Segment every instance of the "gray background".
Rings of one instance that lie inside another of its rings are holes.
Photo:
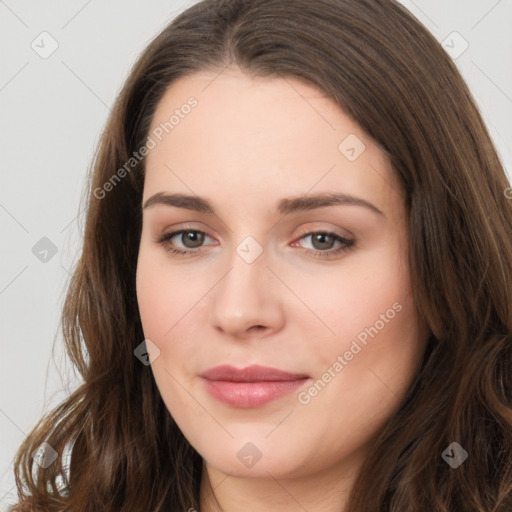
[[[137,56],[152,38],[178,13],[194,2],[154,0],[150,2],[113,0],[107,3],[96,0],[65,0],[31,1],[0,0],[0,36],[2,56],[0,74],[1,135],[0,242],[1,265],[0,280],[1,349],[0,366],[0,511],[15,498],[15,490],[11,464],[16,449],[40,416],[54,406],[74,389],[78,381],[64,357],[59,321],[70,270],[78,259],[83,223],[81,198],[87,170],[111,105]],[[441,41],[447,40],[454,58],[476,99],[510,177],[512,172],[512,0],[402,0],[412,13]],[[45,55],[57,44],[57,49],[49,56]]]

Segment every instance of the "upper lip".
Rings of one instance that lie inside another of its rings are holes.
[[[221,365],[209,369],[200,375],[207,380],[222,381],[243,382],[281,381],[288,381],[309,378],[308,375],[300,373],[292,373],[270,367],[255,365],[249,366],[241,369],[228,365]]]

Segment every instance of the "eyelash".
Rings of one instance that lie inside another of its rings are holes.
[[[332,236],[334,239],[342,244],[338,249],[321,251],[308,249],[304,249],[305,253],[316,257],[327,258],[352,249],[354,245],[354,241],[345,238],[332,231],[309,231],[301,233],[297,239],[298,240],[312,235],[321,234]],[[200,252],[200,248],[183,250],[171,246],[169,240],[175,236],[184,233],[190,232],[203,234],[208,236],[205,232],[193,229],[182,229],[169,233],[165,233],[158,237],[155,241],[164,247],[165,250],[173,254],[180,255],[188,255]]]

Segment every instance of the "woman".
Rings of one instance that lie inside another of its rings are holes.
[[[14,510],[133,511],[300,510],[347,511],[508,511],[512,509],[512,244],[512,210],[505,173],[471,95],[453,63],[433,37],[403,7],[391,0],[204,0],[182,13],[151,43],[135,65],[119,97],[103,135],[92,174],[83,251],[72,280],[62,318],[69,355],[83,376],[84,385],[41,421],[20,448],[15,467],[20,502]]]

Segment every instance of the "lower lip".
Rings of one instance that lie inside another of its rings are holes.
[[[204,380],[207,390],[213,397],[222,402],[231,406],[241,408],[254,408],[262,406],[274,400],[291,393],[303,385],[310,379],[305,378],[296,380],[284,381],[239,382]]]

